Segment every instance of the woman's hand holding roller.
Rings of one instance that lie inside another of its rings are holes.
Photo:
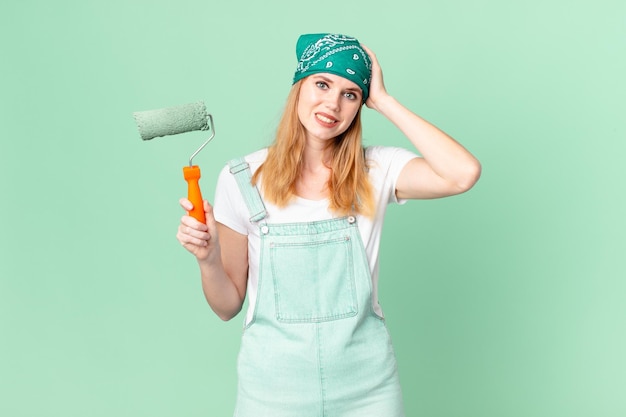
[[[212,206],[205,200],[204,203],[204,208],[206,219],[206,225],[200,222],[194,218],[188,215],[182,216],[176,237],[185,249],[192,253],[199,261],[206,260],[213,251],[218,247],[217,228]],[[193,207],[192,203],[186,198],[181,198],[180,203],[181,207],[189,212]]]
[[[205,199],[203,203],[206,220],[206,224],[201,223],[192,216],[186,215],[181,218],[176,237],[183,247],[196,257],[201,273],[202,285],[205,296],[211,307],[221,319],[228,320],[235,316],[241,309],[245,296],[247,281],[247,236],[239,234],[216,222],[213,211],[213,207]],[[188,212],[193,209],[193,205],[187,198],[180,198],[180,205]],[[223,254],[218,237],[218,227],[222,235],[226,252]],[[221,261],[224,254],[226,262]]]

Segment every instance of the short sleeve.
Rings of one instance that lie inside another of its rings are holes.
[[[239,233],[246,235],[249,233],[248,227],[250,223],[245,203],[239,189],[235,178],[230,172],[228,165],[221,170],[218,179],[216,187],[213,209],[216,221],[221,223]]]
[[[407,201],[404,199],[397,199],[395,191],[397,182],[401,172],[408,162],[413,159],[419,157],[416,153],[400,147],[373,146],[366,149],[366,157],[370,170],[370,178],[379,194],[379,198],[387,203],[396,203],[403,204]]]

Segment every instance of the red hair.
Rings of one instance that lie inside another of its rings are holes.
[[[275,142],[269,147],[267,158],[254,174],[252,180],[253,185],[262,178],[264,198],[280,207],[285,207],[296,193],[296,184],[301,171],[306,138],[306,132],[298,117],[297,108],[302,79],[294,84],[287,98],[285,110],[277,128]],[[368,170],[362,145],[361,110],[359,109],[351,124],[345,132],[328,143],[331,150],[330,177],[327,184],[330,196],[330,209],[342,215],[359,214],[372,217],[375,211],[372,187],[367,174]]]

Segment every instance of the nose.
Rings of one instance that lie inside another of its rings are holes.
[[[328,94],[327,94],[325,103],[327,108],[331,110],[338,111],[340,110],[341,94],[341,92],[333,92]]]

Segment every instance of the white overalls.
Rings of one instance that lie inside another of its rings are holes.
[[[260,269],[256,305],[253,318],[244,329],[238,361],[238,392],[235,417],[402,417],[404,413],[395,356],[384,320],[375,313],[372,307],[372,285],[367,258],[354,216],[321,221],[283,224],[271,224],[264,221],[266,214],[259,192],[250,182],[251,174],[247,163],[241,158],[229,162],[250,213],[251,219],[260,229],[261,240]]]

